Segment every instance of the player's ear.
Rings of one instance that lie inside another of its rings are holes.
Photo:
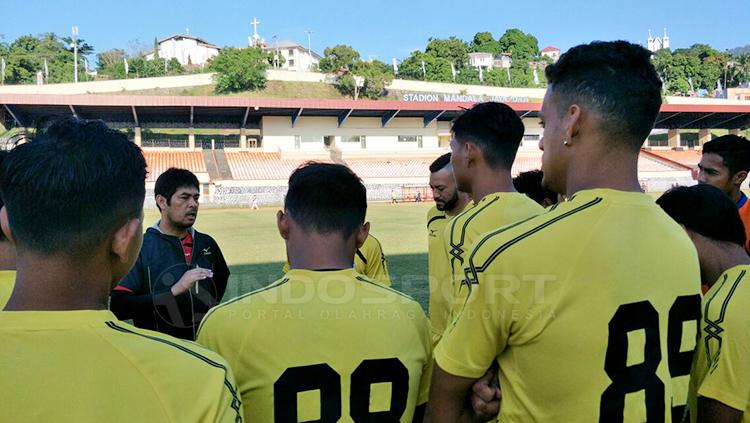
[[[15,243],[12,232],[10,226],[6,207],[4,205],[0,211],[0,226],[5,237],[11,242]]]
[[[582,121],[581,110],[580,106],[576,104],[572,104],[568,109],[565,118],[567,120],[566,131],[565,137],[566,145],[570,146],[574,143],[574,139],[578,136],[581,129]]]
[[[112,253],[120,263],[129,263],[140,250],[142,239],[142,214],[141,217],[128,219],[123,225],[116,229],[112,237],[110,249]]]
[[[280,235],[284,240],[288,240],[289,230],[289,224],[288,217],[281,209],[277,213],[277,227]]]
[[[161,195],[156,195],[155,200],[160,210],[163,210],[168,207],[167,201],[166,197],[165,197]]]
[[[359,248],[363,245],[369,234],[370,226],[370,224],[371,223],[367,222],[360,226],[356,233],[356,247]]]
[[[734,174],[734,175],[732,179],[733,184],[740,185],[746,179],[748,175],[748,171],[744,170],[743,170]]]

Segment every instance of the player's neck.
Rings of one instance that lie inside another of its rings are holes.
[[[16,254],[15,249],[12,243],[7,241],[0,241],[0,270],[16,270]]]
[[[729,195],[732,200],[737,205],[742,197],[742,193],[739,187],[737,187],[735,191],[734,189]]]
[[[704,273],[708,280],[704,282],[711,286],[713,286],[721,275],[728,270],[739,265],[750,265],[750,258],[744,248],[737,244],[722,243],[720,244],[714,244],[715,254],[705,255],[710,258],[703,263]]]
[[[458,193],[458,199],[453,208],[449,210],[445,210],[446,216],[452,217],[462,212],[468,203],[469,199],[468,195],[464,193]]]
[[[287,241],[287,253],[291,269],[319,270],[342,269],[352,268],[353,264],[356,247],[353,242],[343,241],[339,234],[327,235],[313,234],[306,234]]]
[[[159,228],[163,234],[177,237],[181,239],[187,234],[189,228],[185,228],[176,226],[166,217],[162,216],[159,222]]]
[[[27,254],[18,255],[16,281],[14,289],[5,310],[12,311],[96,310],[106,310],[108,306],[108,299],[111,276],[107,270],[100,270],[108,268],[101,260],[93,259],[78,263],[69,257],[59,255],[50,257]]]
[[[476,169],[471,182],[471,197],[474,202],[478,202],[487,195],[497,192],[516,192],[512,182],[512,177],[509,169],[493,169],[485,166]]]
[[[642,189],[638,179],[638,155],[632,154],[601,156],[601,159],[584,159],[570,163],[566,186],[566,193],[568,197],[580,191],[592,189],[609,189],[630,192],[641,192]],[[588,157],[596,157],[595,154]]]

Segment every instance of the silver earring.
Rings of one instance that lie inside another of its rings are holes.
[[[569,143],[567,139],[564,139],[563,144],[564,145],[566,145],[566,147]]]

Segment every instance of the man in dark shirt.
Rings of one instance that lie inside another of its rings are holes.
[[[158,177],[155,186],[155,199],[162,218],[145,232],[143,245],[136,263],[132,270],[111,292],[111,309],[120,319],[132,319],[137,327],[155,330],[185,339],[194,339],[201,320],[209,309],[220,302],[225,292],[228,279],[230,273],[219,246],[211,236],[200,233],[193,228],[199,207],[199,184],[195,175],[188,170],[171,168]]]

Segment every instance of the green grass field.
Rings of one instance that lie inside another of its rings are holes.
[[[253,211],[246,209],[205,209],[200,210],[195,229],[215,237],[230,267],[231,275],[224,301],[274,282],[283,275],[281,271],[285,258],[285,246],[276,229],[276,208],[269,208]],[[427,252],[426,213],[433,203],[389,205],[377,203],[368,205],[368,220],[371,224],[371,232],[382,242],[394,288],[415,298],[427,310],[428,293],[427,274]],[[158,212],[150,210],[146,212],[144,226],[151,226],[158,220]]]

